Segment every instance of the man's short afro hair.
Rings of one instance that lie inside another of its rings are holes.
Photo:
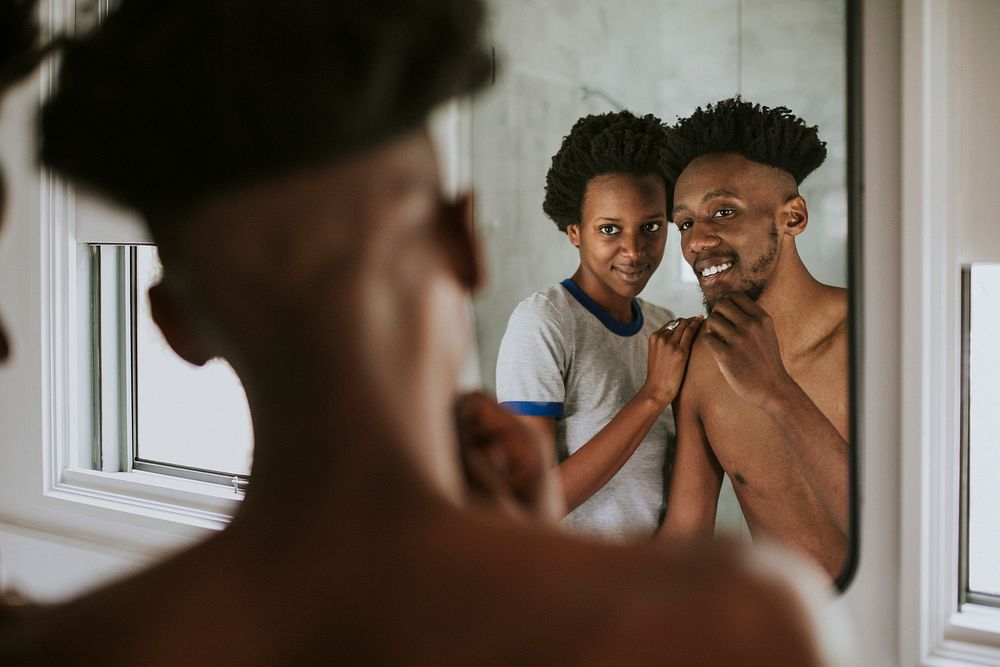
[[[543,210],[556,224],[561,231],[565,231],[568,225],[580,223],[583,198],[589,181],[599,175],[622,173],[640,175],[655,174],[668,181],[661,159],[666,132],[661,120],[652,115],[637,117],[627,110],[586,116],[578,120],[564,139],[558,152],[554,155],[547,175]]]
[[[310,165],[345,158],[421,126],[432,109],[448,98],[477,90],[489,80],[492,58],[482,42],[483,3],[478,0],[375,0],[359,3],[325,0],[121,0],[102,25],[65,46],[57,89],[42,111],[42,162],[64,177],[147,214],[147,218],[172,219],[204,197]]]
[[[826,159],[826,143],[820,140],[817,126],[810,127],[788,109],[782,106],[771,108],[749,102],[736,97],[700,107],[690,116],[680,120],[669,130],[663,153],[663,159],[670,181],[674,183],[690,162],[703,155],[717,153],[736,153],[751,161],[777,168],[789,173],[798,185]]]
[[[36,0],[1,0],[0,5],[0,94],[31,72],[47,51],[39,42],[39,29],[35,20]]]

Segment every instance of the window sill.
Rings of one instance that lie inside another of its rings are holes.
[[[977,643],[992,646],[999,650],[996,657],[1000,658],[1000,608],[979,604],[967,603],[962,605],[960,610],[951,616],[945,635],[947,639],[955,639],[965,641],[973,641]]]
[[[924,660],[922,664],[945,667],[973,664],[1000,666],[1000,609],[988,606],[968,603],[961,606],[961,611],[951,614],[944,629],[942,638]]]
[[[211,530],[220,530],[224,528],[238,508],[242,496],[231,489],[215,484],[138,471],[113,473],[77,468],[68,468],[62,471],[59,482],[46,492],[47,496],[106,509],[110,509],[156,520]]]

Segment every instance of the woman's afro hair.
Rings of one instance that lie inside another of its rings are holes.
[[[663,177],[668,182],[661,159],[666,132],[661,120],[652,115],[637,117],[627,110],[586,116],[578,120],[564,139],[558,152],[553,156],[551,166],[547,174],[543,210],[563,232],[568,225],[580,223],[583,198],[588,184],[595,177],[606,174],[625,173],[640,175],[654,174]]]

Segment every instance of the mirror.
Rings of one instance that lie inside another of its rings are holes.
[[[804,266],[819,283],[845,288],[849,285],[848,182],[848,1],[839,0],[631,0],[611,6],[546,0],[497,0],[491,3],[490,31],[499,62],[493,86],[471,103],[471,180],[477,196],[477,231],[486,250],[489,281],[474,303],[482,386],[494,392],[497,355],[510,315],[520,301],[573,275],[580,261],[579,252],[542,212],[546,175],[553,157],[578,117],[626,109],[638,115],[652,113],[671,125],[701,106],[736,95],[768,107],[785,106],[811,126],[816,125],[828,151],[826,160],[798,189],[808,203],[808,227],[795,241]],[[704,312],[699,284],[681,251],[678,228],[669,223],[663,260],[639,297],[686,317]],[[717,506],[716,531],[749,537],[748,524],[727,474]],[[853,559],[845,553],[844,573]]]

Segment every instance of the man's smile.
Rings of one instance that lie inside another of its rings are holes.
[[[693,269],[702,288],[709,287],[725,279],[726,275],[737,263],[737,258],[731,255],[716,256],[698,260],[694,264]]]
[[[733,262],[726,262],[724,263],[710,266],[702,269],[700,273],[702,277],[707,277],[712,276],[727,270],[733,266]]]

